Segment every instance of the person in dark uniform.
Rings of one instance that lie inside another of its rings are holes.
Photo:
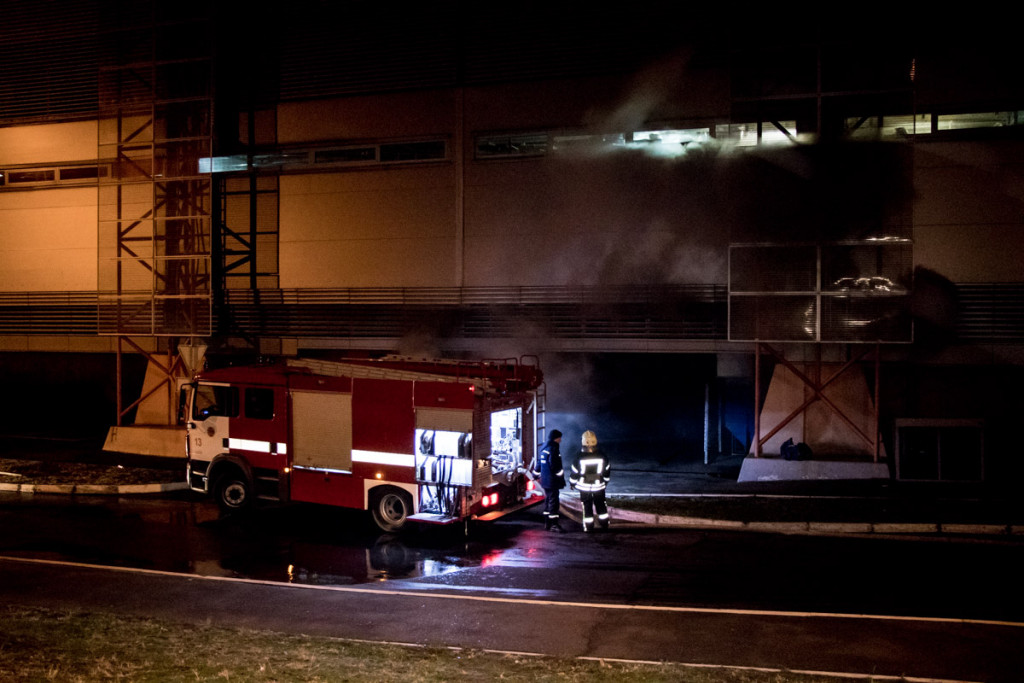
[[[610,476],[610,464],[608,458],[597,448],[597,437],[593,431],[587,430],[582,436],[582,447],[572,465],[570,476],[570,487],[579,490],[583,509],[583,531],[587,532],[595,530],[595,511],[596,521],[603,528],[609,527],[609,515],[606,502],[606,486]]]
[[[558,430],[552,430],[547,441],[540,450],[533,464],[533,472],[539,479],[545,495],[544,515],[545,519],[545,529],[558,532],[564,531],[559,523],[559,513],[560,507],[559,492],[565,485],[564,471],[560,451],[560,442],[563,434]]]

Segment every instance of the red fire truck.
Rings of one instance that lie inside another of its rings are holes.
[[[444,524],[474,519],[491,520],[542,501],[543,494],[528,473],[543,425],[543,378],[537,363],[527,358],[496,362],[467,362],[389,357],[384,359],[331,361],[294,359],[263,365],[206,370],[196,376],[191,385],[187,425],[188,482],[193,490],[211,494],[222,508],[229,511],[250,507],[256,499],[315,503],[369,511],[378,528],[392,533],[411,520]]]

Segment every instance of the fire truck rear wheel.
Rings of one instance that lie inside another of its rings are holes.
[[[371,504],[371,510],[374,522],[384,532],[397,532],[405,525],[407,518],[412,511],[412,499],[408,493],[399,489],[390,488],[374,493]]]
[[[216,491],[216,500],[223,511],[241,511],[249,506],[251,499],[251,488],[245,477],[239,473],[230,472],[226,474],[218,480]]]

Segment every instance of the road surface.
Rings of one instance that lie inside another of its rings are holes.
[[[566,534],[545,533],[537,515],[529,512],[473,530],[471,537],[439,531],[396,538],[371,534],[360,516],[337,510],[300,506],[264,509],[245,519],[221,519],[214,507],[189,495],[120,499],[0,494],[0,602],[123,612],[197,623],[212,623],[344,637],[579,656],[910,676],[954,680],[1019,680],[1018,654],[1024,645],[1024,598],[1018,584],[1024,553],[1023,544],[815,537],[618,527],[605,534],[585,535],[569,521]]]

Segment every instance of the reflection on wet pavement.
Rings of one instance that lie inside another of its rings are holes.
[[[296,507],[275,510],[243,520],[214,519],[200,526],[221,530],[222,535],[236,539],[248,537],[235,551],[213,562],[196,562],[192,568],[195,573],[206,575],[216,574],[309,585],[351,585],[386,582],[396,580],[437,578],[471,568],[490,566],[498,562],[511,540],[489,529],[478,537],[464,537],[460,530],[452,528],[423,528],[399,535],[381,535],[368,530],[343,511]]]
[[[362,516],[348,511],[314,506],[289,506],[260,509],[242,517],[222,517],[214,505],[185,496],[178,500],[142,499],[2,498],[0,525],[8,514],[21,522],[8,525],[0,539],[0,553],[11,556],[193,574],[314,585],[339,585],[380,584],[396,580],[436,581],[440,586],[465,569],[499,567],[522,530],[522,525],[484,524],[467,537],[460,528],[424,527],[397,536],[375,533]],[[17,515],[19,508],[32,508],[31,516]]]

